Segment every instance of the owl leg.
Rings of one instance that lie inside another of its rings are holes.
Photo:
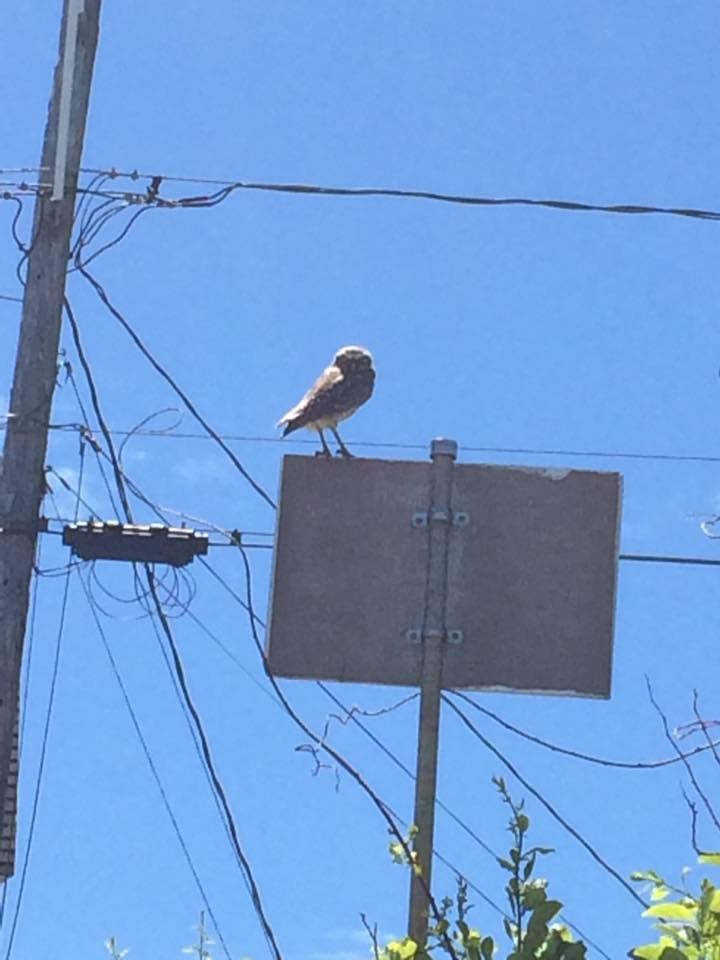
[[[330,457],[333,455],[324,437],[323,431],[319,428],[318,432],[322,447],[321,451],[316,452],[315,456]]]
[[[352,459],[353,455],[348,449],[343,442],[336,428],[331,426],[331,430],[338,444],[339,448],[339,453],[344,457]]]

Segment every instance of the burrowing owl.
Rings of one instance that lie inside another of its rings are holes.
[[[345,346],[337,352],[331,365],[327,367],[303,398],[278,421],[277,426],[284,426],[283,437],[304,426],[319,433],[322,449],[317,455],[332,456],[322,431],[330,429],[338,443],[340,453],[346,457],[352,456],[337,432],[337,424],[351,415],[370,398],[373,391],[375,376],[370,352],[359,346]]]

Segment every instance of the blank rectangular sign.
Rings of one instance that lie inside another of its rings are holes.
[[[457,641],[444,643],[443,686],[447,688],[499,689],[603,697],[610,695],[621,485],[619,473],[460,464],[453,466],[452,512],[467,515],[467,523],[451,526],[447,560],[446,631]],[[278,676],[419,686],[423,646],[416,640],[423,626],[430,528],[417,523],[430,509],[431,462],[286,456],[283,462],[267,653],[271,671]]]

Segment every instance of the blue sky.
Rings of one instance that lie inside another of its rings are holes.
[[[150,211],[93,269],[112,298],[218,431],[263,439],[340,345],[359,341],[373,351],[379,376],[375,397],[343,431],[347,440],[418,445],[370,450],[373,455],[422,458],[433,435],[453,436],[463,446],[717,456],[719,227],[713,222],[512,208],[480,209],[408,200],[307,197],[239,192],[212,210]],[[168,176],[427,189],[456,193],[718,208],[717,53],[720,14],[715,3],[649,2],[363,3],[315,2],[105,2],[85,153],[85,166]],[[73,577],[35,836],[12,956],[23,960],[70,950],[79,957],[103,956],[103,940],[113,933],[136,959],[174,955],[191,941],[201,902],[142,754],[79,582]],[[407,876],[388,861],[385,825],[353,783],[326,770],[315,778],[299,732],[253,681],[188,616],[174,621],[189,680],[282,949],[291,960],[352,960],[367,954],[359,917],[362,911],[388,935],[403,932]],[[503,717],[565,746],[616,759],[661,759],[671,752],[644,691],[647,672],[672,725],[691,720],[693,687],[712,718],[720,686],[715,668],[720,620],[714,568],[622,565],[620,573],[612,700],[604,702],[502,695],[480,697]],[[111,615],[100,620],[233,958],[267,953],[184,723],[151,624],[95,590]],[[676,878],[693,860],[680,769],[616,772],[551,755],[483,721],[479,726],[623,876],[650,867]],[[714,463],[479,453],[464,449],[462,460],[622,470],[625,484],[622,543],[626,552],[718,556],[698,525],[720,509],[720,472]],[[272,532],[275,518],[208,440],[136,438],[126,449],[127,471],[152,500],[230,528]],[[0,168],[37,165],[57,41],[60,4],[37,0],[32,13],[10,0],[0,68],[6,96],[0,121]],[[649,936],[638,905],[528,796],[535,841],[558,849],[542,866],[568,917],[613,958]],[[122,430],[176,401],[80,277],[68,285],[109,424]],[[443,718],[439,794],[494,850],[506,847],[505,814],[489,780],[502,766],[447,713]],[[64,580],[40,579],[22,772],[20,852],[25,849]],[[196,563],[193,611],[262,685],[262,674],[242,609]],[[412,785],[360,732],[350,726],[333,729],[334,741],[393,807],[410,818]],[[440,812],[436,848],[499,903],[502,878],[492,859]],[[232,443],[243,464],[274,493],[283,452],[310,452],[298,441]],[[413,704],[367,723],[407,764],[414,764],[416,711]],[[7,405],[20,305],[0,300],[0,322],[7,348],[0,357],[0,401]],[[10,226],[14,204],[0,204],[0,294],[19,296]],[[304,717],[321,729],[333,705],[309,682],[287,682],[285,690]],[[55,433],[47,461],[74,483],[78,468],[77,435]],[[407,691],[341,686],[342,699],[371,710],[393,703]],[[89,454],[83,493],[100,515],[112,515],[95,462]],[[242,564],[230,550],[216,550],[210,560],[236,590],[243,590]],[[263,613],[268,593],[269,550],[252,554],[256,604]],[[100,583],[126,598],[133,594],[128,571],[99,567]],[[69,384],[56,392],[55,422],[78,421],[80,416]],[[475,924],[499,936],[501,918],[476,898]],[[49,537],[43,542],[42,567],[62,566],[68,555]],[[206,193],[203,184],[166,182],[167,197]],[[452,873],[437,867],[436,892],[452,890]],[[706,759],[697,772],[712,791],[716,770]],[[700,842],[717,848],[718,840],[704,824]],[[10,918],[18,895],[15,881],[7,892]],[[74,506],[56,483],[62,514]],[[82,383],[67,330],[62,337]],[[179,430],[197,432],[188,414]]]

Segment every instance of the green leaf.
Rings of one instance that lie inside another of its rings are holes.
[[[634,960],[660,960],[660,956],[666,948],[661,944],[649,944],[634,948],[630,953],[630,957]]]
[[[524,951],[532,956],[537,949],[547,940],[549,931],[547,925],[539,914],[536,912],[530,917],[523,942]]]
[[[670,888],[662,884],[656,884],[653,888],[651,892],[651,900],[656,901],[664,899],[669,895],[671,891]]]
[[[405,847],[398,841],[389,843],[389,852],[394,863],[404,863],[406,859]]]
[[[514,869],[513,864],[507,860],[503,858],[496,858],[499,865],[504,869],[512,872]]]
[[[410,960],[417,952],[417,944],[409,936],[400,941],[390,941],[387,945],[386,950],[389,954],[402,960]]]
[[[657,884],[665,885],[665,881],[655,871],[637,871],[630,874],[630,879],[637,882],[648,881]]]
[[[580,942],[574,942],[572,943],[566,943],[563,954],[563,960],[585,960],[586,954],[587,953],[585,945]]]
[[[480,952],[484,960],[492,960],[495,947],[493,939],[488,936],[483,939],[480,945]]]
[[[716,866],[720,866],[720,853],[716,852],[704,852],[699,855],[698,859],[699,863],[703,863]]]
[[[554,924],[551,929],[552,934],[556,936],[563,941],[569,943],[574,943],[574,937],[570,928],[563,924]]]
[[[523,889],[522,896],[522,901],[524,906],[531,910],[535,910],[547,901],[546,891],[543,887],[527,886]]]
[[[709,911],[713,913],[720,913],[720,890],[715,889],[712,894],[708,906]]]
[[[548,923],[562,908],[562,903],[556,900],[547,900],[538,906],[533,913],[533,917],[538,916],[542,919],[543,922]]]
[[[693,922],[697,916],[697,906],[694,902],[689,904],[674,902],[669,903],[657,904],[647,909],[643,914],[644,917],[657,917],[668,920],[675,920]]]
[[[516,822],[518,830],[523,833],[529,829],[530,823],[529,818],[524,814],[519,814],[516,818]]]
[[[478,945],[476,941],[471,941],[464,945],[465,946],[466,956],[467,960],[481,960],[481,956],[479,950]]]

